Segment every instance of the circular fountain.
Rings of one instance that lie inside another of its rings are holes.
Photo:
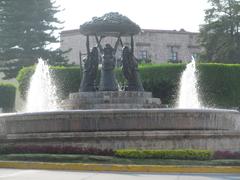
[[[183,148],[221,150],[239,151],[240,143],[240,125],[239,120],[240,114],[236,111],[224,110],[164,109],[100,109],[98,110],[71,110],[29,113],[6,114],[0,116],[0,130],[1,144],[28,145],[51,146],[67,146],[92,147],[106,149],[131,148],[154,149],[176,149]]]
[[[136,148],[149,149],[202,149],[219,150],[240,151],[240,112],[232,110],[210,109],[185,109],[161,108],[161,99],[153,98],[150,92],[144,92],[138,72],[135,57],[134,59],[133,35],[139,32],[140,28],[134,23],[127,18],[115,13],[109,13],[100,18],[94,18],[93,21],[85,23],[80,29],[82,33],[86,35],[86,42],[88,54],[84,62],[83,76],[79,92],[71,94],[68,100],[63,101],[62,106],[63,110],[26,113],[20,113],[4,114],[0,116],[0,144],[28,145],[51,146],[64,146],[93,147],[103,149]],[[125,48],[122,53],[123,73],[127,81],[126,87],[121,92],[118,88],[114,72],[115,51],[121,40],[122,35],[131,37],[131,48]],[[101,41],[107,35],[115,36],[117,39],[114,49],[110,44],[102,48]],[[102,56],[103,62],[101,73],[100,85],[96,87],[96,73],[99,60],[98,50]],[[89,36],[95,36],[98,46],[90,51],[89,44]]]

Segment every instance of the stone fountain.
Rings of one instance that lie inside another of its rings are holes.
[[[80,87],[80,92],[70,94],[70,98],[64,102],[63,109],[115,109],[154,108],[162,106],[159,98],[152,98],[152,93],[144,91],[138,70],[138,64],[136,59],[134,56],[134,42],[133,35],[140,33],[140,27],[126,17],[116,13],[109,13],[99,18],[95,18],[91,21],[87,22],[80,26],[80,32],[86,36],[86,41],[87,57],[84,59],[83,76]],[[119,88],[115,75],[116,53],[120,45],[122,48],[122,54],[121,58],[122,66],[122,71],[127,83],[123,90]],[[106,43],[103,48],[102,40],[108,36],[115,37],[117,41],[113,44],[114,48],[110,43]],[[96,85],[98,66],[101,58],[102,60],[102,65],[99,85]],[[123,36],[129,36],[131,47],[125,46],[124,45],[121,38]],[[97,45],[90,50],[90,45],[89,41],[90,35],[94,37]]]
[[[240,151],[240,112],[232,110],[210,109],[181,109],[161,108],[160,99],[152,98],[151,92],[145,92],[141,82],[137,67],[137,63],[134,54],[134,45],[133,36],[140,31],[140,27],[126,17],[116,13],[109,13],[84,24],[80,27],[80,31],[86,36],[87,57],[84,61],[83,76],[79,92],[70,94],[69,99],[63,101],[62,106],[64,110],[58,111],[4,114],[0,116],[0,144],[52,146],[62,146],[92,147],[104,149],[134,148],[149,149],[202,149],[219,150]],[[116,49],[120,44],[123,48],[122,55],[123,73],[127,83],[124,89],[119,90],[115,75],[115,59]],[[113,48],[108,42],[103,48],[101,40],[108,36],[113,36],[117,38]],[[96,84],[96,79],[99,59],[102,59],[102,65],[100,81],[99,85]],[[131,40],[131,47],[124,47],[121,38],[123,36],[129,36]],[[89,40],[90,36],[94,36],[98,45],[90,50],[90,45]]]

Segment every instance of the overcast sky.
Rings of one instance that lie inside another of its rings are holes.
[[[57,5],[60,5],[62,9],[66,9],[64,11],[58,14],[59,20],[65,21],[64,26],[64,30],[75,29],[79,28],[80,25],[87,21],[91,20],[95,16],[101,16],[106,13],[111,12],[119,12],[119,13],[129,17],[133,21],[138,24],[141,28],[146,29],[178,30],[182,28],[188,31],[197,32],[199,31],[199,25],[204,23],[204,10],[209,7],[207,0],[56,0]]]

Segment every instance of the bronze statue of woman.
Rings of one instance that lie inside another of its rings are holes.
[[[115,65],[116,63],[115,54],[115,50],[110,44],[106,44],[103,50],[103,54],[102,59],[103,59],[102,64],[101,75],[99,89],[101,91],[118,91],[118,86],[116,78],[114,72]]]
[[[97,75],[98,67],[99,60],[98,51],[97,47],[93,47],[92,50],[87,57],[87,58],[84,59],[83,75],[80,86],[80,91],[83,92],[89,92],[96,91],[96,79]]]
[[[123,65],[122,69],[124,76],[127,80],[127,85],[125,90],[130,91],[144,91],[138,70],[138,64],[136,59],[133,55],[129,48],[126,45],[123,49],[122,56],[122,65]]]

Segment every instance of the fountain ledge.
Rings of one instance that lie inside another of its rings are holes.
[[[98,110],[74,110],[32,113],[19,113],[0,115],[0,140],[1,144],[53,146],[65,146],[92,147],[105,149],[108,148],[114,149],[125,148],[160,149],[171,149],[182,148],[219,150],[240,151],[240,112],[232,110],[219,110],[210,109],[208,110],[168,109],[100,109]]]

